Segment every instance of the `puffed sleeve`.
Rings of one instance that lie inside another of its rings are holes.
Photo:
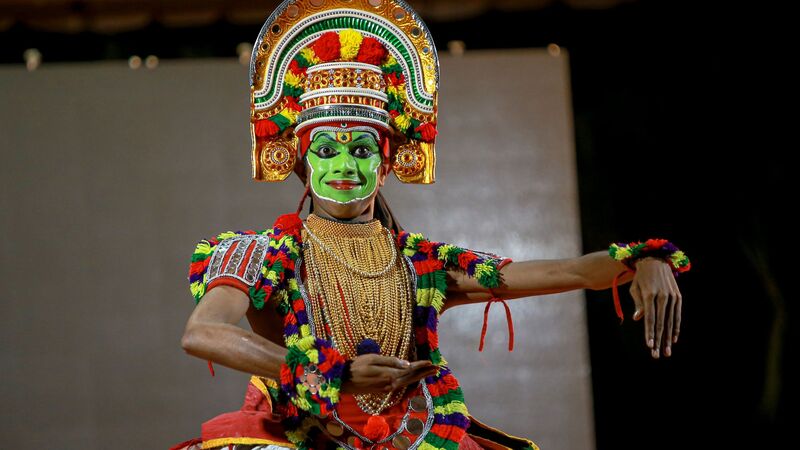
[[[264,232],[244,231],[246,232],[229,232],[223,233],[214,238],[201,240],[197,245],[192,256],[188,278],[191,292],[196,301],[200,301],[207,291],[219,285],[227,285],[238,289],[246,294],[253,300],[263,281],[262,268],[269,244],[269,236]]]
[[[399,246],[403,249],[405,254],[410,257],[419,273],[426,273],[434,269],[451,269],[462,270],[469,276],[476,279],[481,286],[488,288],[497,288],[500,281],[500,268],[512,262],[511,258],[498,255],[493,253],[466,248],[446,243],[430,241],[420,234],[402,231],[397,237]]]

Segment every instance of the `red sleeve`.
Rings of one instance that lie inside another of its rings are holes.
[[[235,278],[229,277],[221,277],[212,281],[208,284],[206,288],[206,292],[217,286],[222,285],[230,286],[236,288],[241,291],[247,295],[249,295],[249,287],[243,282]]]

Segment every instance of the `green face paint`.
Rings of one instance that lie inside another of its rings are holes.
[[[316,134],[308,149],[307,160],[311,169],[310,182],[311,188],[317,197],[341,204],[345,204],[365,199],[371,196],[377,188],[378,174],[382,161],[378,144],[373,135],[368,132],[358,131],[337,133],[324,131]]]

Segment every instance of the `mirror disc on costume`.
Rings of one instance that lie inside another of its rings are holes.
[[[416,396],[410,399],[410,403],[411,409],[417,412],[425,411],[427,406],[425,398],[422,396]]]
[[[398,450],[406,450],[410,447],[411,443],[410,439],[408,437],[401,435],[397,435],[392,441],[394,448]]]
[[[344,430],[342,426],[337,423],[333,422],[330,422],[326,424],[326,428],[329,433],[334,436],[341,436],[344,432]]]
[[[424,427],[424,423],[419,418],[413,418],[408,421],[406,425],[406,429],[411,433],[419,436],[422,432]]]
[[[355,447],[356,445],[356,441],[355,443],[356,437],[354,436],[350,436],[347,440],[348,445]]]

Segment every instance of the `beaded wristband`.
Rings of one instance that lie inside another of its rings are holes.
[[[692,267],[688,257],[672,243],[664,239],[649,239],[643,243],[641,242],[632,242],[628,244],[622,243],[612,243],[608,250],[610,255],[614,260],[622,262],[628,269],[622,272],[615,277],[612,284],[614,302],[616,313],[621,323],[625,320],[622,311],[617,287],[619,278],[629,271],[636,272],[636,262],[647,257],[655,257],[663,260],[670,265],[674,276],[687,271]]]
[[[672,243],[664,239],[649,239],[643,243],[641,242],[632,242],[628,244],[622,243],[612,243],[609,248],[609,253],[612,258],[623,263],[630,269],[636,271],[635,262],[645,257],[654,257],[662,259],[669,264],[676,276],[679,273],[688,271],[690,268],[690,262],[687,256]]]
[[[289,346],[285,361],[281,366],[280,378],[282,391],[286,393],[289,399],[297,408],[318,416],[325,416],[334,410],[338,402],[345,366],[345,359],[339,351],[331,346],[330,341],[319,339],[314,336],[307,336],[298,340],[296,344]]]

